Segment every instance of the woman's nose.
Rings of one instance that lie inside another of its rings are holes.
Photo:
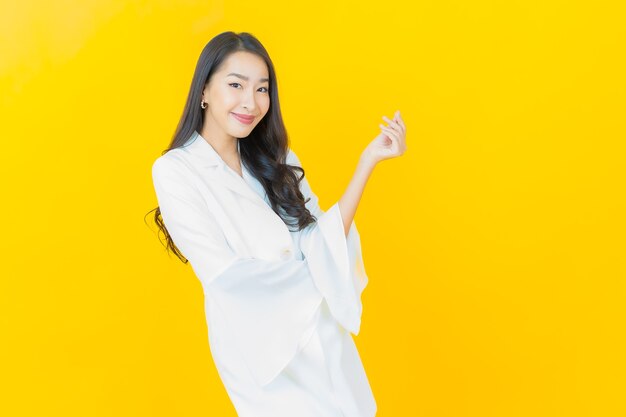
[[[252,93],[246,93],[242,102],[242,107],[247,109],[249,111],[253,111],[257,108],[256,100],[254,92],[250,92]]]

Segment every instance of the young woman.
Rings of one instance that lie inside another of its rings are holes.
[[[360,327],[362,306],[360,296],[368,281],[362,259],[360,240],[353,218],[368,178],[377,162],[402,155],[405,151],[405,125],[398,111],[392,119],[382,117],[390,126],[380,125],[381,133],[364,149],[353,177],[341,199],[325,212],[320,209],[317,197],[311,190],[297,156],[290,148],[280,109],[275,71],[267,52],[258,40],[249,33],[224,32],[213,38],[205,47],[199,57],[183,114],[170,145],[152,165],[153,181],[159,205],[155,213],[155,221],[165,236],[167,245],[183,262],[189,261],[204,290],[209,346],[219,374],[239,416],[246,417],[369,417],[375,415],[377,407],[357,350],[350,333],[357,335]]]

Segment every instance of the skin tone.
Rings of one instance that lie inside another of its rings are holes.
[[[228,166],[242,177],[242,169],[237,147],[238,138],[247,137],[266,114],[270,105],[268,70],[263,59],[254,54],[242,50],[230,55],[225,61],[221,69],[213,74],[202,93],[202,100],[207,103],[204,122],[200,135],[208,141]],[[344,232],[347,236],[366,184],[376,165],[383,160],[390,159],[403,155],[406,150],[406,127],[399,110],[394,113],[393,120],[383,115],[382,119],[389,125],[378,124],[382,131],[363,150],[352,178],[338,203],[344,227]],[[237,120],[232,113],[251,115],[255,117],[252,123],[248,125]],[[247,79],[242,78],[232,73],[239,74]]]
[[[347,236],[357,208],[368,180],[375,166],[380,162],[384,160],[394,158],[403,155],[407,148],[406,143],[406,127],[398,109],[394,114],[393,121],[385,116],[381,117],[388,123],[388,127],[380,123],[381,132],[373,141],[369,143],[362,153],[353,176],[350,181],[346,190],[340,199],[338,204],[343,221],[345,235]]]
[[[242,176],[242,169],[237,147],[238,138],[246,138],[266,114],[270,106],[269,81],[264,80],[269,78],[267,67],[263,59],[254,54],[242,51],[238,51],[230,55],[223,63],[222,67],[212,75],[202,92],[202,100],[209,105],[205,110],[205,116],[200,135],[208,141],[228,166],[235,171],[238,175]],[[245,124],[237,120],[232,113],[256,116],[252,124]],[[236,73],[248,79],[240,78]]]

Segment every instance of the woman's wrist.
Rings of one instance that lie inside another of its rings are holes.
[[[358,170],[363,170],[368,172],[369,174],[373,170],[377,163],[377,161],[365,150],[361,155],[358,164]]]

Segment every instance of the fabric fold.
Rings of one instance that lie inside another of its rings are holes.
[[[330,311],[339,324],[345,329],[358,336],[360,329],[362,306],[361,295],[368,282],[368,278],[364,267],[360,237],[356,224],[353,219],[346,237],[338,201],[325,212],[320,208],[318,197],[312,190],[306,175],[301,180],[300,187],[307,208],[318,220],[300,232],[299,245],[304,257],[308,262],[309,268],[316,286],[326,299]],[[290,149],[287,158],[287,163],[297,166],[302,167],[299,157]]]
[[[361,295],[369,280],[364,267],[360,238],[355,222],[352,222],[347,236],[345,235],[343,221],[338,201],[326,211],[318,214],[318,219],[316,223],[302,232],[301,237],[301,249],[306,260],[316,286],[325,298],[332,314],[341,326],[357,336],[360,329],[362,311]]]
[[[310,333],[310,328],[314,323],[315,315],[322,300],[322,295],[315,287],[306,261],[295,260],[283,261],[268,261],[260,259],[238,259],[209,283],[205,289],[205,297],[217,307],[228,330],[236,341],[236,347],[253,377],[260,386],[268,384],[285,368],[298,351],[300,341]]]

